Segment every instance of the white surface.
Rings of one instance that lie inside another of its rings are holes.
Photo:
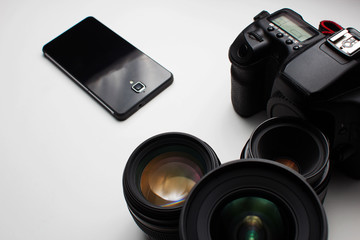
[[[133,0],[69,1],[17,1],[3,0],[0,5],[0,68],[1,72],[0,119],[0,239],[6,240],[91,239],[97,240],[144,239],[143,235],[134,222],[127,209],[122,192],[122,173],[129,155],[141,142],[156,134],[169,131],[180,131],[192,134],[206,141],[216,152],[223,163],[238,158],[241,150],[254,128],[266,118],[263,113],[249,119],[242,119],[233,111],[230,99],[230,63],[227,56],[228,48],[237,35],[251,22],[253,17],[263,9],[273,12],[284,7],[292,8],[303,16],[306,21],[317,27],[320,20],[331,19],[346,27],[350,26],[360,29],[360,2],[356,0],[326,1],[242,1],[216,0],[148,1]],[[174,84],[123,123],[117,121],[42,55],[42,46],[67,29],[89,15],[95,17],[174,73]],[[359,239],[358,230],[360,223],[360,182],[338,175],[331,182],[325,204],[329,225],[329,240]]]

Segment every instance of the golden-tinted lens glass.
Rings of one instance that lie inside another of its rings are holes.
[[[280,163],[296,171],[297,172],[299,172],[299,168],[297,164],[295,162],[288,158],[278,158],[276,159],[275,160],[275,161]]]
[[[260,217],[253,215],[247,215],[241,223],[238,235],[238,239],[251,240],[257,240],[264,239],[265,231],[263,224],[263,223]]]
[[[203,174],[200,168],[196,163],[196,160],[189,154],[182,152],[166,152],[155,157],[145,167],[141,175],[140,184],[141,191],[144,197],[152,204],[163,207],[172,207],[181,205],[195,184],[199,181]]]

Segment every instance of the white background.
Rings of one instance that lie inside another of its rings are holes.
[[[145,239],[143,235],[134,222],[127,209],[122,190],[122,172],[129,156],[138,145],[151,136],[168,131],[187,132],[204,140],[214,149],[223,163],[238,158],[243,147],[254,128],[266,118],[263,112],[249,119],[243,119],[233,111],[230,99],[230,64],[227,55],[231,43],[242,30],[252,22],[252,18],[263,9],[272,12],[284,7],[291,8],[301,14],[307,22],[316,27],[321,20],[331,19],[346,27],[350,26],[360,29],[360,2],[356,0],[327,1],[323,0],[284,1],[186,0],[179,1],[159,0],[150,1],[128,0],[76,1],[72,0],[50,1],[19,1],[1,0],[0,7],[0,80],[1,84],[0,107],[0,240],[53,240],[73,239],[96,240]],[[94,16],[99,20],[171,71],[174,75],[174,84],[124,122],[117,121],[42,55],[42,46],[87,16]],[[360,182],[335,173],[325,203],[329,226],[329,240],[359,239],[360,214]]]

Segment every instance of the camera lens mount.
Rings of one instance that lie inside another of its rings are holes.
[[[203,178],[195,187],[190,194],[181,213],[180,224],[180,236],[182,240],[257,239],[278,240],[276,239],[289,240],[295,239],[302,240],[326,240],[328,230],[326,216],[320,200],[312,188],[301,175],[281,164],[270,160],[260,159],[244,159],[227,163],[212,171]]]
[[[152,137],[144,142],[134,150],[126,165],[123,176],[123,187],[125,199],[131,214],[138,225],[151,239],[179,239],[178,226],[180,212],[187,196],[193,187],[206,173],[220,165],[220,163],[215,153],[210,146],[201,140],[191,135],[183,133],[165,133]]]

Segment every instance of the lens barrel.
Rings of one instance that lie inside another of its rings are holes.
[[[180,213],[187,196],[196,183],[207,173],[220,165],[218,158],[210,146],[201,140],[189,134],[172,132],[157,135],[147,140],[136,148],[129,158],[124,170],[123,179],[123,189],[125,198],[130,212],[138,226],[147,234],[150,239],[179,239],[179,229],[178,229]]]
[[[251,240],[280,240],[327,240],[328,230],[326,216],[321,203],[315,192],[312,188],[300,174],[275,161],[260,159],[243,159],[227,163],[209,173],[197,183],[188,197],[180,217],[180,239],[185,240],[234,240],[238,239]]]
[[[273,118],[264,122],[257,127],[252,134],[249,140],[243,149],[241,154],[241,158],[260,158],[272,160],[280,163],[298,172],[305,177],[308,182],[314,189],[322,202],[325,198],[330,177],[329,145],[327,139],[321,131],[302,119],[296,118]]]

